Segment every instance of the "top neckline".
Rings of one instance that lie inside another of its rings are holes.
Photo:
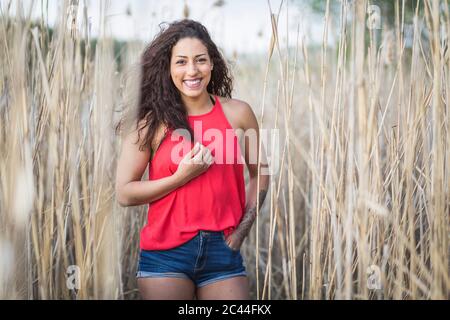
[[[197,118],[206,116],[210,114],[215,110],[218,103],[218,99],[217,96],[214,95],[215,102],[212,108],[212,109],[205,113],[196,115],[188,115],[188,118]]]

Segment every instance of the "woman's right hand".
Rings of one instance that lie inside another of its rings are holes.
[[[183,157],[178,166],[177,170],[174,174],[176,175],[185,183],[198,176],[207,170],[213,162],[213,157],[210,150],[205,146],[197,142],[193,148]]]

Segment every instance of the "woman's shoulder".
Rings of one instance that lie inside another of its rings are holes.
[[[239,122],[239,127],[243,128],[247,128],[251,122],[257,119],[250,104],[245,101],[238,99],[218,96],[220,102],[227,117],[232,117],[235,121]]]
[[[154,131],[154,133],[152,141],[146,141],[146,145],[150,145],[151,147],[151,152],[155,152],[159,145],[162,141],[165,136],[165,135],[167,128],[164,124],[159,124],[157,128]],[[138,120],[137,129],[139,137],[141,144],[143,140],[146,140],[148,133],[149,129],[149,125],[147,120],[148,119],[145,118]]]
[[[218,97],[220,101],[222,106],[226,108],[234,108],[236,112],[237,111],[248,111],[248,109],[252,110],[251,109],[250,105],[246,102],[242,100],[234,98],[229,98],[225,97],[217,96]]]

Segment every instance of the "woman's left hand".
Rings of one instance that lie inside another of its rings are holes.
[[[228,246],[232,249],[236,251],[240,250],[241,244],[242,246],[243,239],[242,239],[234,232],[232,233],[226,237],[225,241]]]

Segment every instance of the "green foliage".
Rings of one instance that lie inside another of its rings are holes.
[[[380,12],[381,24],[385,24],[391,27],[395,25],[395,1],[389,0],[369,0],[367,5],[375,5],[380,8]],[[325,14],[327,0],[295,0],[294,3],[307,3],[311,8],[315,12],[321,14]],[[404,15],[405,23],[412,23],[413,18],[416,8],[417,4],[420,0],[405,0]],[[339,15],[341,8],[341,1],[335,0],[330,0],[330,13]],[[419,6],[419,12],[423,12],[423,1],[420,1]],[[401,14],[402,6],[402,1],[399,1],[399,9]],[[346,0],[350,3],[356,0]]]
[[[40,32],[41,36],[41,45],[43,52],[47,52],[55,34],[54,28],[46,26],[41,23],[37,22],[31,22],[30,26],[30,30],[34,28],[38,28]],[[119,72],[122,70],[123,64],[123,55],[126,49],[128,42],[115,39],[112,39],[113,43],[114,58],[115,58],[117,64],[117,68]],[[94,59],[98,40],[97,38],[93,38],[89,40],[89,50],[90,54],[87,58],[90,60]],[[80,50],[82,57],[82,62],[86,58],[87,46],[88,44],[85,38],[79,38],[80,46]],[[8,25],[10,22],[8,19]]]

